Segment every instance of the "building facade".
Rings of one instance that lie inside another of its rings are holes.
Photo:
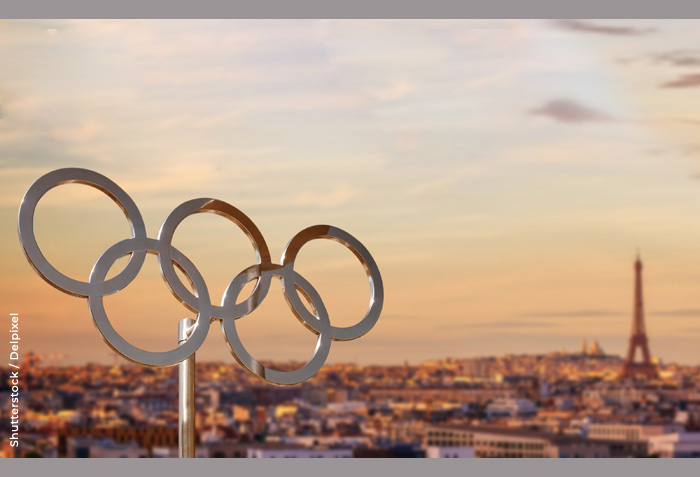
[[[485,458],[595,458],[620,457],[643,457],[648,455],[648,447],[646,442],[636,442],[590,439],[584,437],[550,433],[503,427],[469,426],[451,426],[435,426],[428,428],[424,445],[428,448],[432,446],[461,447],[471,447],[474,451],[474,457]]]

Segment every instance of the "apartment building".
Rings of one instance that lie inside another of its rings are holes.
[[[424,444],[426,447],[437,446],[460,446],[473,448],[475,457],[485,458],[498,457],[539,458],[596,458],[619,457],[640,457],[648,455],[647,442],[636,442],[588,439],[583,437],[526,430],[517,428],[458,425],[428,427]]]

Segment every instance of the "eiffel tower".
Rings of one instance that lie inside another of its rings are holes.
[[[634,265],[635,271],[635,284],[634,311],[631,335],[629,341],[629,345],[626,359],[619,376],[620,379],[625,379],[634,378],[638,376],[643,376],[649,379],[658,379],[658,372],[656,367],[651,361],[647,335],[645,329],[642,293],[642,263],[638,254]],[[634,361],[636,349],[640,347],[642,354],[642,361],[638,363]]]

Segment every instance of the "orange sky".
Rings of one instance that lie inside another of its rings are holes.
[[[244,211],[260,228],[276,261],[291,236],[307,226],[325,222],[349,231],[369,248],[382,271],[386,293],[385,310],[376,327],[360,340],[332,345],[329,361],[390,362],[579,348],[582,339],[597,340],[606,351],[623,355],[631,324],[634,256],[639,246],[645,265],[644,283],[651,353],[663,360],[698,364],[697,342],[700,337],[700,142],[698,21],[432,21],[0,21],[0,249],[2,258],[0,298],[8,313],[21,313],[23,351],[71,354],[67,362],[110,361],[113,355],[92,325],[85,300],[64,295],[40,280],[23,257],[15,225],[21,197],[34,180],[53,169],[72,166],[93,169],[113,179],[137,202],[152,238],[169,212],[185,200],[200,197],[220,198]],[[85,186],[67,185],[50,191],[37,207],[37,238],[48,260],[71,277],[86,279],[98,255],[130,232],[121,212],[107,197]],[[105,301],[118,331],[135,344],[161,351],[175,345],[177,320],[192,315],[173,298],[160,277],[155,258],[150,256],[135,283]],[[234,225],[213,214],[190,216],[176,232],[174,243],[202,271],[216,304],[230,279],[255,261],[251,246]],[[314,241],[302,250],[296,269],[318,289],[335,325],[353,324],[365,310],[369,293],[362,269],[351,253],[336,243]],[[277,283],[259,311],[239,321],[243,338],[257,358],[304,360],[311,355],[315,338],[289,313]],[[218,326],[212,326],[199,358],[231,360]]]

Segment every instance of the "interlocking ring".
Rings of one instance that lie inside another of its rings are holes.
[[[207,335],[212,315],[212,307],[206,285],[202,276],[192,262],[178,250],[171,246],[167,246],[155,239],[143,238],[130,238],[117,243],[104,252],[96,262],[90,275],[90,283],[101,284],[112,266],[118,259],[128,254],[139,252],[157,253],[160,257],[165,249],[169,250],[171,258],[187,276],[191,281],[198,297],[198,315],[192,330],[187,340],[181,345],[167,352],[150,352],[134,346],[121,337],[111,324],[104,308],[104,294],[100,293],[99,289],[88,297],[88,306],[95,325],[108,345],[119,354],[128,360],[138,364],[145,364],[156,367],[174,365],[186,359],[200,348]]]
[[[169,246],[171,245],[175,229],[187,216],[197,213],[211,212],[226,217],[239,226],[250,240],[255,250],[259,264],[271,264],[271,258],[266,242],[255,224],[244,214],[236,208],[222,201],[204,198],[187,201],[179,206],[171,212],[161,226],[157,239],[163,243],[162,252],[159,256],[159,265],[163,276],[174,295],[186,306],[193,311],[197,311],[197,298],[184,286],[175,272]],[[253,294],[263,291],[265,296],[270,284],[270,276],[257,281]],[[220,307],[214,307],[215,316],[219,318],[225,318],[225,311]]]
[[[205,341],[211,322],[220,320],[224,337],[234,358],[246,371],[267,382],[279,385],[291,385],[307,380],[319,370],[327,358],[332,340],[352,340],[365,334],[375,325],[383,307],[383,284],[379,270],[369,251],[355,238],[343,230],[327,225],[316,225],[303,230],[293,237],[284,249],[280,264],[272,263],[268,247],[258,228],[243,212],[223,201],[205,198],[187,201],[172,211],[161,225],[157,239],[148,238],[142,217],[135,203],[118,185],[102,175],[86,169],[66,168],[51,172],[38,179],[27,191],[20,206],[18,222],[19,238],[28,261],[39,275],[52,286],[70,295],[86,298],[94,324],[107,344],[116,352],[131,362],[153,367],[172,366],[192,356]],[[41,253],[34,234],[34,215],[37,203],[49,189],[65,183],[81,183],[102,191],[120,206],[131,226],[132,236],[113,245],[102,254],[93,267],[88,282],[75,280],[57,271]],[[146,253],[157,254],[161,274],[175,297],[190,310],[197,313],[197,318],[188,338],[183,344],[167,352],[152,352],[136,347],[124,339],[113,327],[104,308],[104,296],[121,291],[134,280],[143,265]],[[221,215],[235,223],[248,237],[256,253],[257,263],[243,270],[230,281],[219,306],[213,305],[205,281],[193,263],[172,245],[173,235],[179,224],[189,215],[206,212]],[[315,288],[294,269],[295,260],[302,246],[313,239],[332,239],[344,245],[360,260],[369,280],[371,295],[368,311],[357,324],[347,327],[332,327],[325,305]],[[266,367],[254,358],[243,345],[236,328],[236,320],[255,311],[269,292],[272,277],[278,277],[288,305],[298,320],[318,337],[312,358],[300,368],[292,371],[281,371]],[[115,261],[126,255],[130,256],[126,267],[113,278],[105,279]],[[240,291],[252,280],[257,281],[251,295],[237,304]],[[176,266],[183,272],[193,289],[194,294],[183,284],[175,271]],[[301,295],[309,302],[313,312],[304,305]]]
[[[324,305],[317,291],[300,275],[292,271],[291,274],[296,275],[296,285],[311,303],[316,315],[311,314],[303,304],[299,310],[294,309],[296,315],[304,325],[318,335],[317,344],[311,359],[299,369],[292,371],[280,371],[266,367],[250,355],[241,341],[236,328],[236,319],[222,320],[222,327],[224,335],[234,357],[245,370],[263,380],[272,383],[284,385],[294,384],[307,380],[318,372],[328,356],[332,337],[329,317]],[[224,307],[231,305],[237,307],[242,316],[249,313],[248,303],[235,304],[239,293],[247,283],[254,279],[267,279],[268,284],[271,276],[277,276],[283,280],[289,271],[277,263],[267,265],[255,265],[243,271],[229,284],[223,300]],[[261,301],[256,298],[255,304]],[[254,291],[252,296],[257,295]]]
[[[357,324],[347,327],[331,327],[332,336],[334,340],[353,340],[365,334],[372,329],[379,317],[383,304],[383,284],[377,265],[368,250],[356,239],[346,232],[335,227],[324,225],[316,225],[303,230],[296,235],[287,245],[282,255],[281,262],[284,267],[292,271],[298,253],[302,246],[311,240],[324,238],[334,240],[346,246],[359,259],[365,270],[370,284],[371,297],[369,307],[363,319]],[[285,297],[294,313],[298,316],[298,310],[305,308],[300,299],[295,285],[298,274],[290,273],[282,277],[282,285]],[[311,329],[318,331],[308,321],[304,320]]]
[[[146,238],[145,224],[138,208],[131,198],[115,183],[106,177],[90,170],[75,168],[67,168],[53,171],[41,177],[29,188],[23,199],[19,210],[18,231],[21,244],[28,260],[38,274],[51,285],[68,294],[79,297],[88,297],[95,288],[102,287],[102,294],[112,294],[122,289],[138,275],[147,253],[143,251],[132,254],[125,268],[116,276],[100,284],[92,284],[75,280],[59,272],[48,261],[41,252],[36,241],[34,229],[34,212],[39,201],[51,188],[68,183],[79,183],[93,187],[103,192],[118,204],[129,222],[133,238]]]

